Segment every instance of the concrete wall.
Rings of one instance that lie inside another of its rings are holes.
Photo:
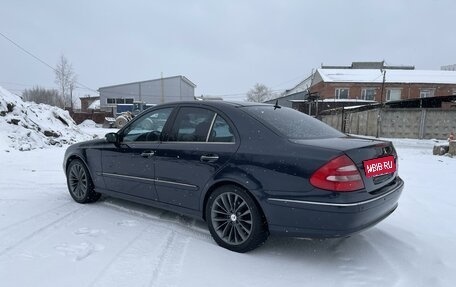
[[[375,109],[359,112],[340,112],[329,115],[322,116],[322,121],[346,133],[371,136],[377,136],[378,117],[380,114],[380,125],[378,131],[380,137],[403,138],[434,139],[447,139],[450,132],[456,130],[456,110],[426,109]],[[345,128],[342,123],[345,121]]]

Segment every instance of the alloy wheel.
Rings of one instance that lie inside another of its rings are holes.
[[[71,166],[69,173],[69,178],[68,176],[70,192],[78,199],[81,200],[86,196],[88,188],[88,183],[89,185],[88,178],[86,172],[84,168],[80,163],[76,163]]]
[[[226,192],[219,195],[213,202],[211,209],[211,221],[212,219],[214,229],[218,236],[225,242],[231,245],[239,245],[244,243],[248,239],[252,232],[253,228],[252,212],[250,207],[246,201],[242,197],[235,193],[231,192]]]

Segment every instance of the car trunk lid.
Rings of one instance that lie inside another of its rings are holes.
[[[349,157],[355,164],[359,170],[361,175],[362,176],[366,191],[373,195],[377,194],[385,186],[391,183],[395,178],[397,174],[397,168],[398,164],[397,155],[393,145],[391,142],[374,139],[354,137],[348,136],[349,137],[319,139],[303,140],[293,140],[291,141],[299,144],[312,145],[318,146],[324,148],[341,151]],[[364,163],[366,161],[388,157],[388,156],[392,156],[396,167],[394,172],[387,173],[373,176],[367,176]]]

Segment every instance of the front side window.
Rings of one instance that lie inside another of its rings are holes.
[[[335,95],[336,99],[348,99],[349,97],[349,89],[347,88],[339,88],[335,89]]]
[[[165,108],[154,111],[148,113],[143,115],[129,126],[124,130],[123,140],[125,142],[157,141],[161,140],[160,139],[161,133],[170,114],[173,108]]]
[[[215,113],[212,111],[202,108],[186,107],[182,107],[179,111],[174,122],[168,141],[191,142],[207,142],[209,134],[209,130],[214,119]]]
[[[401,100],[401,89],[387,89],[386,100],[387,101],[394,101]]]
[[[375,100],[376,89],[374,88],[363,88],[362,91],[362,99],[365,100]]]

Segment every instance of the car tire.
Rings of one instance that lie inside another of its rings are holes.
[[[66,174],[67,178],[67,184],[69,192],[72,197],[76,202],[81,203],[89,203],[97,201],[101,197],[100,193],[94,191],[94,186],[89,172],[87,168],[83,162],[78,159],[74,159],[69,163]]]
[[[241,253],[247,252],[256,248],[265,242],[269,234],[265,218],[257,203],[249,193],[241,187],[234,185],[225,185],[218,188],[209,196],[205,209],[205,217],[211,234],[214,239],[220,246],[233,251]]]

